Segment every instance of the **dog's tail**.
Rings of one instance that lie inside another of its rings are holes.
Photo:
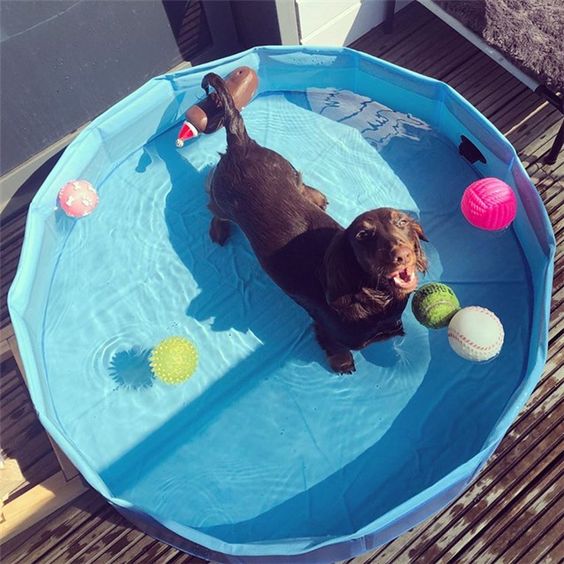
[[[224,121],[227,134],[227,139],[228,145],[243,144],[249,141],[249,139],[242,117],[234,102],[232,96],[227,88],[223,79],[215,73],[209,73],[204,76],[201,85],[208,95],[210,85],[216,90],[217,96],[224,110]]]

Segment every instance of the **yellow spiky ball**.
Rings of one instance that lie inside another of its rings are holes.
[[[194,344],[187,339],[182,337],[173,336],[167,338],[162,341],[154,348],[150,357],[150,366],[153,373],[156,378],[168,384],[178,384],[183,382],[189,378],[195,372],[198,361],[198,352]]]

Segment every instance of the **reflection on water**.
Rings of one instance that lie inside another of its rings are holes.
[[[422,132],[430,132],[431,128],[426,122],[412,115],[396,111],[376,101],[348,90],[309,88],[307,92],[307,98],[312,110],[332,120],[355,128],[374,146],[379,150],[385,147],[392,139],[403,138],[416,141],[420,139]]]

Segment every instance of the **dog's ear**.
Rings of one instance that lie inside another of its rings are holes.
[[[346,232],[342,232],[335,235],[326,252],[324,262],[324,277],[325,297],[329,306],[336,311],[345,319],[352,321],[357,321],[373,314],[376,308],[384,309],[391,299],[390,295],[374,288],[362,287],[362,272],[355,258]]]
[[[422,227],[417,221],[412,219],[412,225],[415,232],[419,240],[415,240],[416,256],[416,267],[418,271],[423,272],[427,272],[428,266],[428,262],[425,254],[420,244],[420,240],[428,242],[428,239],[424,232]]]
[[[421,241],[422,240],[428,242],[429,240],[424,232],[424,231],[422,227],[419,222],[413,219],[412,220],[412,225],[415,232]]]
[[[418,241],[416,244],[416,267],[419,272],[427,273],[428,268],[428,260]]]

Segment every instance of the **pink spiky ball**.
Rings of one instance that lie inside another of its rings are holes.
[[[60,206],[69,217],[78,218],[83,217],[92,213],[98,204],[99,200],[97,192],[91,184],[85,180],[74,180],[66,183],[61,189],[58,196]]]
[[[466,219],[474,226],[488,231],[500,230],[508,227],[515,218],[517,210],[517,200],[511,187],[500,179],[488,177],[476,181],[469,185],[462,197],[461,206],[462,212]]]

